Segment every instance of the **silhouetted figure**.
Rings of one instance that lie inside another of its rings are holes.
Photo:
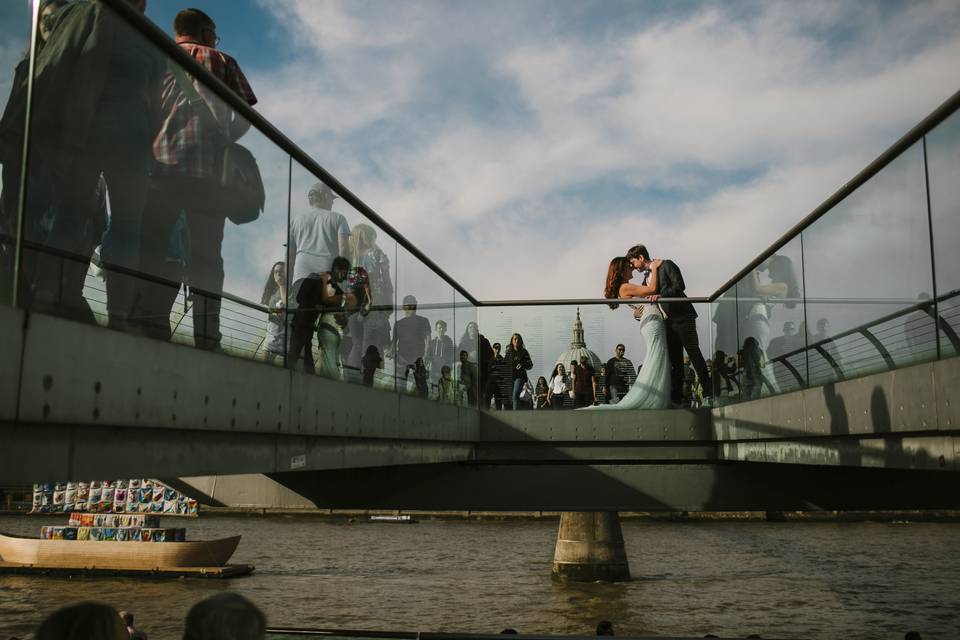
[[[377,347],[371,344],[368,347],[361,361],[362,381],[365,386],[372,387],[376,369],[382,368],[382,357]]]
[[[143,270],[153,276],[158,276],[177,284],[141,283],[138,304],[138,320],[145,332],[159,339],[170,339],[169,315],[182,281],[189,285],[192,308],[194,343],[200,349],[219,350],[222,337],[220,330],[221,295],[224,281],[224,263],[221,251],[227,214],[216,193],[223,146],[242,138],[251,124],[236,113],[212,91],[197,81],[185,82],[183,77],[168,71],[163,83],[162,106],[163,122],[153,144],[154,163],[143,228]],[[173,25],[176,42],[189,55],[250,105],[257,104],[257,99],[235,59],[216,48],[218,39],[215,21],[198,9],[185,9],[176,15]],[[182,214],[189,240],[189,256],[182,268],[168,261],[168,243]],[[288,297],[296,301],[296,292],[288,292]],[[328,260],[321,270],[328,268]]]
[[[606,620],[598,622],[596,629],[596,636],[613,636],[615,635],[612,623]]]
[[[395,321],[394,329],[392,354],[396,362],[397,371],[403,370],[410,364],[415,363],[418,359],[422,360],[426,354],[430,343],[431,333],[430,321],[426,318],[417,314],[417,299],[412,295],[408,295],[403,298],[402,305],[403,317]]]
[[[51,614],[41,622],[34,635],[35,640],[129,640],[127,628],[116,610],[108,605],[88,602],[71,605],[60,609]]]
[[[2,167],[2,193],[0,197],[0,281],[8,285],[12,282],[15,253],[15,237],[17,233],[19,201],[25,127],[30,51],[28,46],[23,57],[16,65],[9,95],[0,123],[0,163]],[[42,3],[39,13],[38,31],[35,49],[40,53],[50,37],[57,18],[56,12],[67,4],[66,0],[49,0]],[[32,282],[32,277],[26,277],[25,282]]]
[[[490,364],[490,377],[488,382],[490,394],[493,400],[495,409],[500,410],[504,408],[506,395],[507,395],[506,389],[510,382],[509,371],[506,367],[504,359],[501,353],[501,344],[497,342],[492,345],[492,349],[493,353]]]
[[[460,375],[459,382],[466,395],[468,406],[477,406],[478,398],[479,383],[478,366],[468,359],[468,352],[465,350],[461,350],[459,355],[460,361]]]
[[[140,269],[142,224],[151,158],[151,142],[160,122],[160,93],[165,61],[155,46],[102,2],[74,2],[55,11],[48,41],[36,56],[33,82],[30,155],[24,219],[24,241],[41,248],[24,253],[24,273],[32,282],[23,282],[24,302],[33,308],[87,322],[95,321],[82,292],[94,246],[101,244],[100,258],[106,277],[108,322],[115,328],[127,328],[134,300],[135,278],[120,271]],[[109,189],[110,219],[106,228],[97,188],[102,176]],[[143,0],[128,2],[142,13]]]
[[[479,377],[478,382],[478,391],[481,404],[480,408],[490,410],[491,402],[495,394],[496,386],[492,369],[494,356],[494,351],[490,342],[483,334],[478,334],[477,368]]]
[[[215,595],[196,604],[191,608],[186,617],[183,640],[261,640],[265,637],[266,627],[266,619],[262,612],[248,600],[239,594],[227,592]]]
[[[416,396],[423,398],[429,398],[429,388],[428,373],[423,358],[417,358],[413,364],[406,365],[406,373],[407,387],[410,388],[409,382],[412,376],[413,382],[413,390]]]

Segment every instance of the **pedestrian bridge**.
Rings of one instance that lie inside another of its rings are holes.
[[[950,358],[710,409],[646,411],[483,411],[325,379],[313,375],[119,333],[58,318],[7,308],[0,310],[5,335],[0,372],[3,391],[1,484],[17,484],[70,478],[265,474],[324,507],[489,510],[709,510],[957,508],[960,409],[952,398],[960,377],[960,359]]]
[[[650,411],[491,411],[478,405],[485,386],[478,332],[505,343],[514,330],[526,334],[533,359],[548,375],[574,318],[583,317],[590,347],[605,355],[620,341],[639,362],[644,351],[629,313],[610,313],[603,300],[479,302],[362,201],[122,1],[106,0],[119,26],[179,66],[210,93],[204,97],[251,125],[241,141],[258,160],[267,196],[262,215],[247,225],[224,224],[222,276],[171,271],[189,257],[173,250],[156,272],[131,257],[89,266],[101,234],[99,208],[62,208],[36,194],[57,191],[35,180],[44,155],[73,152],[30,137],[32,110],[24,112],[23,177],[17,197],[16,225],[0,228],[3,304],[0,308],[0,484],[111,477],[177,477],[263,473],[324,507],[516,510],[663,510],[960,508],[959,399],[960,257],[952,246],[960,235],[960,94],[956,94],[709,297],[690,299],[697,310],[700,344],[712,365],[711,381],[688,381],[691,406],[713,391],[712,407]],[[291,357],[267,350],[265,326],[287,326],[296,313],[283,295],[294,285],[288,272],[269,299],[276,264],[289,264],[290,216],[320,182],[341,197],[344,216],[354,235],[368,238],[367,252],[349,256],[357,263],[378,255],[384,292],[365,321],[349,325],[354,347],[337,353],[343,366],[323,377],[303,372]],[[167,289],[173,306],[160,317],[118,314],[118,293],[144,284]],[[373,345],[386,355],[373,387],[358,384],[359,355]],[[429,380],[409,367],[411,343],[431,363]],[[412,333],[409,316],[427,317],[432,334]],[[169,331],[166,341],[147,337],[145,321]],[[373,338],[373,321],[390,328],[389,338]],[[603,362],[576,336],[572,348]],[[897,269],[877,269],[878,254]],[[438,374],[443,365],[450,368],[449,383]],[[24,85],[28,106],[34,81]]]

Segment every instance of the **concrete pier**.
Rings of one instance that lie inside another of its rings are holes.
[[[562,512],[560,521],[552,570],[554,577],[575,581],[585,582],[602,581],[609,582],[630,580],[630,574],[618,512]]]

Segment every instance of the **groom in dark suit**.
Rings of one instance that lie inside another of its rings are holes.
[[[702,387],[705,401],[709,405],[712,391],[705,361],[700,350],[696,324],[697,314],[692,304],[686,301],[660,303],[664,314],[668,355],[671,367],[671,400],[675,406],[681,406],[684,375],[683,352],[685,349]],[[661,297],[674,298],[686,298],[685,286],[681,272],[677,265],[671,260],[663,260],[657,272],[657,292],[650,298],[655,300]],[[643,245],[635,245],[628,250],[626,256],[635,270],[648,271],[651,260],[647,248]]]

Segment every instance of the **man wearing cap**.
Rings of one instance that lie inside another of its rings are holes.
[[[402,300],[403,317],[395,322],[394,329],[394,343],[393,352],[396,363],[396,370],[398,374],[406,369],[406,365],[415,363],[418,358],[424,358],[429,346],[431,337],[431,328],[429,320],[422,316],[417,315],[417,299],[412,295],[407,295]]]
[[[295,299],[299,283],[313,273],[322,273],[330,270],[333,260],[339,256],[349,257],[348,248],[350,228],[345,217],[341,214],[332,210],[333,201],[336,197],[330,187],[319,181],[309,190],[307,197],[310,209],[295,213],[291,220],[288,252],[289,266],[288,271],[291,275],[292,289],[291,299]]]

